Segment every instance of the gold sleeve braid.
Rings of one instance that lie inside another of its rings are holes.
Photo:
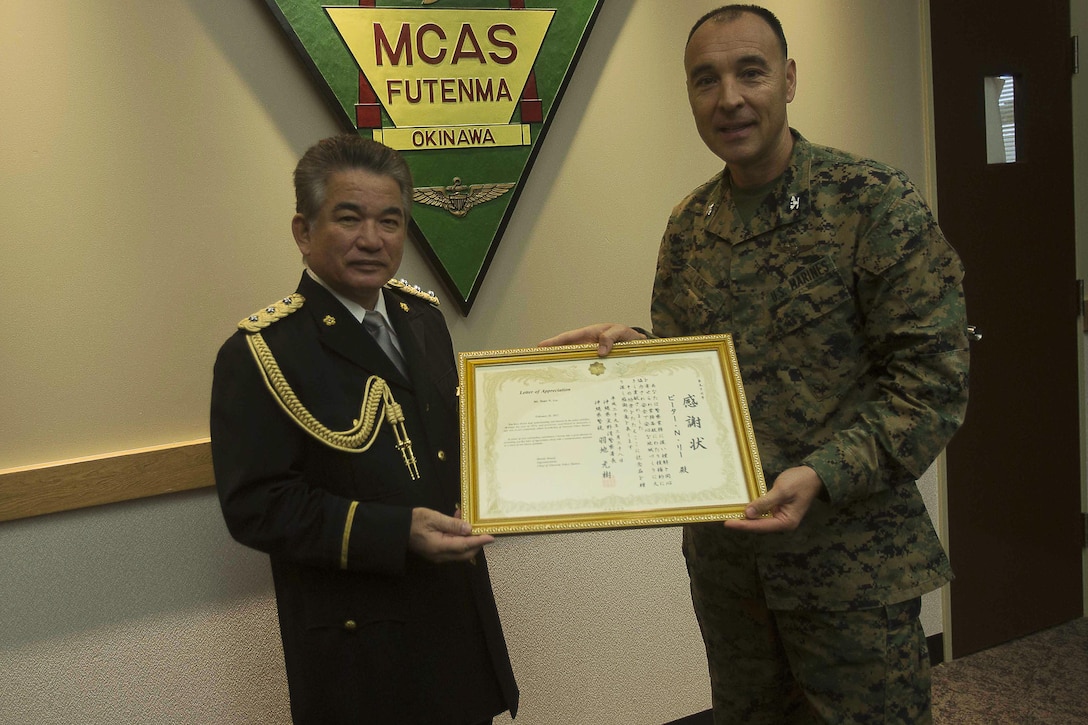
[[[358,505],[358,501],[353,500],[350,504],[346,519],[342,540],[340,564],[340,569],[345,570],[348,568],[350,535],[356,509]]]

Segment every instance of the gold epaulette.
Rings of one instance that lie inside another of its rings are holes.
[[[392,279],[384,285],[388,288],[394,289],[422,299],[435,306],[440,306],[439,300],[433,291],[424,291],[417,285],[410,284],[407,280],[402,278],[401,280]]]
[[[286,317],[301,308],[306,299],[299,293],[294,293],[254,313],[238,323],[238,328],[254,333],[267,327],[271,324]]]

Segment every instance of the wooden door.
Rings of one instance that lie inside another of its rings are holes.
[[[983,334],[972,346],[970,402],[966,422],[947,450],[949,551],[957,577],[951,586],[950,631],[954,658],[1078,617],[1082,614],[1082,542],[1078,361],[1080,299],[1075,278],[1070,16],[1069,0],[1049,0],[1027,4],[1010,0],[931,0],[938,211],[942,228],[965,262],[968,318]],[[984,78],[1009,75],[1014,79],[1016,127],[1015,162],[987,163]]]

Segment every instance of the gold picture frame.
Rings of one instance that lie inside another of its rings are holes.
[[[747,504],[767,491],[731,335],[725,334],[634,341],[616,344],[608,357],[599,358],[596,344],[459,353],[462,513],[476,534],[514,534],[674,525],[742,518]]]

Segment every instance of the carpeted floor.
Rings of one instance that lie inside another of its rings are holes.
[[[1070,725],[1088,722],[1088,618],[1082,618],[997,647],[936,666],[933,670],[933,709],[935,725]]]

